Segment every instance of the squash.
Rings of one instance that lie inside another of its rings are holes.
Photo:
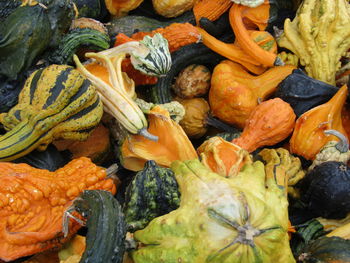
[[[285,189],[279,187],[274,178],[266,177],[263,164],[259,162],[245,165],[239,174],[234,177],[226,178],[210,171],[197,159],[186,161],[176,161],[171,165],[181,191],[181,200],[179,208],[165,215],[158,217],[150,222],[145,229],[134,232],[134,238],[142,245],[131,253],[135,263],[158,262],[166,262],[170,263],[183,262],[200,263],[204,262],[221,263],[236,263],[265,262],[290,263],[295,262],[289,246],[287,229],[288,223],[287,199],[284,193]]]
[[[33,167],[40,169],[45,169],[53,172],[57,170],[67,164],[70,160],[71,159],[64,154],[58,151],[58,150],[54,145],[50,144],[45,151],[39,151],[35,150],[28,154],[20,158],[11,161],[14,163],[25,163]]]
[[[68,150],[71,154],[73,159],[81,157],[87,157],[91,159],[95,164],[102,164],[108,157],[111,152],[111,148],[110,137],[109,129],[104,126],[101,122],[91,133],[87,140],[80,142],[81,141],[65,140],[58,140],[53,143],[59,151],[63,151]]]
[[[313,108],[303,114],[297,119],[293,133],[290,142],[290,151],[295,154],[302,156],[309,160],[313,160],[322,147],[329,141],[335,140],[334,136],[330,136],[323,133],[326,130],[336,130],[345,135],[345,131],[342,125],[341,112],[347,96],[347,86],[343,86],[328,102]]]
[[[187,135],[191,138],[200,138],[206,133],[207,129],[207,125],[206,120],[208,116],[210,108],[206,100],[202,98],[195,98],[191,99],[184,99],[186,100],[178,99],[178,101],[184,106],[185,112],[183,119],[179,123]]]
[[[233,177],[237,175],[245,164],[251,164],[252,160],[248,152],[240,147],[230,142],[229,142],[218,136],[215,136],[208,139],[201,144],[197,149],[198,155],[200,156],[201,162],[205,167],[218,174],[225,177]]]
[[[230,124],[235,125],[241,128],[245,126],[246,121],[254,109],[258,104],[259,100],[264,100],[276,90],[278,84],[287,76],[291,73],[294,68],[293,66],[289,66],[275,67],[258,76],[251,75],[240,65],[231,61],[224,60],[214,68],[211,81],[211,87],[209,93],[209,102],[212,114],[221,120]]]
[[[73,0],[76,7],[78,11],[79,17],[92,18],[100,20],[102,20],[105,15],[106,15],[107,11],[104,2],[104,0]]]
[[[273,96],[278,97],[290,104],[294,111],[297,116],[298,117],[307,111],[330,100],[335,94],[338,90],[338,88],[321,81],[312,78],[308,76],[300,69],[296,69],[280,83],[277,90]]]
[[[0,214],[2,219],[0,224],[1,230],[1,236],[0,259],[7,261],[34,254],[52,248],[56,248],[68,240],[81,226],[75,222],[70,222],[68,235],[64,236],[63,232],[62,220],[65,211],[72,203],[75,198],[85,189],[100,189],[116,193],[116,187],[111,179],[106,179],[106,172],[104,168],[98,167],[87,158],[83,157],[72,161],[70,163],[54,172],[34,168],[26,164],[16,164],[4,162],[0,162],[1,176],[1,182],[0,189],[1,203]]]
[[[128,226],[128,231],[134,232],[147,226],[147,224],[155,218],[168,213],[178,208],[180,203],[180,195],[174,173],[170,168],[163,168],[158,165],[152,160],[146,162],[143,170],[139,171],[132,180],[126,190],[125,199],[123,210],[125,215],[125,219]]]
[[[152,0],[154,10],[159,14],[165,17],[176,17],[191,9],[197,0]]]
[[[215,21],[216,20],[230,8],[232,4],[232,1],[228,0],[199,0],[195,2],[193,9],[194,17],[195,15],[197,25],[199,25],[199,22],[201,18],[206,18],[211,21]]]
[[[300,185],[301,199],[306,205],[308,210],[316,217],[320,216],[325,218],[338,219],[344,218],[350,211],[350,204],[347,197],[350,193],[350,186],[349,188],[350,176],[349,167],[345,164],[341,162],[329,161],[316,166],[310,171],[308,173]]]
[[[33,72],[27,80],[19,96],[18,104],[7,113],[0,114],[0,121],[8,132],[4,135],[0,136],[0,161],[13,160],[27,154],[35,149],[44,150],[53,140],[61,138],[77,140],[83,140],[87,138],[92,130],[97,126],[102,116],[103,111],[102,104],[94,86],[77,71],[71,67],[64,65],[51,65],[47,67]]]
[[[39,5],[33,6],[22,6],[17,8],[5,19],[0,28],[0,75],[4,75],[12,80],[17,78],[20,73],[26,70],[35,62],[38,57],[48,46],[53,32],[50,26],[50,21],[48,16],[43,7]]]
[[[317,239],[308,245],[299,256],[298,260],[303,263],[311,263],[315,262],[330,263],[336,262],[337,263],[346,263],[350,261],[350,253],[349,255],[350,247],[350,240],[346,240],[338,237],[322,237]]]
[[[120,158],[121,164],[127,169],[134,171],[138,171],[143,169],[144,165],[147,160],[154,160],[159,165],[165,167],[170,167],[171,163],[176,160],[188,160],[197,158],[196,152],[192,144],[179,124],[178,124],[170,118],[168,111],[159,106],[155,106],[148,114],[149,122],[149,132],[159,137],[157,142],[145,138],[139,135],[130,135],[130,138],[125,139],[120,150],[121,153]]]
[[[208,68],[202,65],[193,64],[188,66],[181,71],[178,76],[172,88],[175,94],[179,97],[185,99],[190,99],[196,97],[200,97],[206,95],[209,90],[210,86],[211,74]]]
[[[347,0],[337,0],[333,1],[323,0],[318,1],[314,0],[306,0],[299,6],[296,17],[291,21],[287,18],[284,24],[284,31],[282,35],[278,40],[278,45],[291,51],[299,57],[302,66],[305,66],[306,71],[309,76],[335,86],[335,79],[336,71],[341,67],[340,59],[350,47],[350,38],[348,37],[350,33],[350,15],[349,11],[350,5]]]
[[[59,262],[62,263],[73,263],[72,261],[76,259],[78,263],[80,259],[86,248],[86,237],[78,234],[76,234],[70,241],[64,244],[62,248],[58,251]]]
[[[105,32],[101,32],[95,29],[91,28],[76,28],[69,31],[61,40],[58,48],[50,55],[49,59],[50,63],[55,64],[72,64],[73,60],[73,55],[80,49],[78,48],[82,46],[90,51],[101,51],[109,48],[110,44],[110,40],[108,34]]]
[[[109,13],[116,17],[120,17],[125,16],[129,13],[128,12],[138,7],[143,1],[144,0],[104,0]]]
[[[0,4],[0,21],[2,22],[18,7],[22,4],[21,0],[11,0],[7,1],[1,1]]]
[[[110,192],[101,190],[85,190],[73,204],[74,209],[86,219],[86,226],[88,230],[86,237],[86,248],[79,262],[84,263],[92,262],[101,263],[109,262],[122,263],[125,247],[126,225],[122,209],[118,202]]]
[[[289,104],[278,98],[273,99],[261,103],[255,108],[247,120],[247,124],[244,128],[241,136],[231,141],[249,152],[251,152],[262,146],[273,145],[287,138],[292,133],[295,123],[295,119],[296,117],[292,109]]]

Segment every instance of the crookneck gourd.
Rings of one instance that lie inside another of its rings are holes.
[[[58,247],[74,234],[80,226],[73,219],[69,225],[69,234],[65,239],[63,232],[63,218],[65,211],[72,203],[75,198],[85,189],[99,189],[109,191],[114,194],[117,191],[112,179],[106,179],[106,170],[95,165],[87,158],[84,157],[74,160],[65,166],[51,173],[47,170],[37,169],[25,164],[16,164],[4,162],[0,163],[0,169],[1,173],[0,178],[1,182],[0,189],[0,240],[1,244],[0,249],[0,259],[7,261],[14,260],[21,257],[37,253],[51,248]]]
[[[89,80],[85,79],[78,71],[71,67],[63,65],[53,65],[36,71],[30,75],[25,84],[23,89],[20,94],[18,104],[8,112],[0,115],[0,121],[8,132],[4,135],[0,137],[0,161],[8,161],[21,157],[35,149],[45,150],[48,144],[54,140],[61,138],[65,139],[82,140],[86,139],[94,128],[98,125],[103,113],[103,108],[99,97],[94,87]]]
[[[335,79],[336,71],[341,67],[340,59],[350,47],[350,3],[346,0],[335,0],[331,1],[325,0],[305,0],[300,6],[295,17],[292,22],[287,18],[284,24],[284,32],[278,41],[279,46],[290,50],[300,58],[301,65],[305,66],[305,69],[309,76],[322,81],[335,85]]]
[[[135,263],[163,262],[174,263],[182,262],[187,263],[238,263],[265,262],[290,263],[295,262],[289,246],[287,230],[288,226],[288,213],[287,208],[288,204],[283,186],[278,184],[273,177],[265,176],[264,165],[259,161],[252,164],[245,165],[237,176],[230,178],[226,178],[212,172],[202,165],[199,159],[182,162],[178,160],[171,165],[179,185],[181,194],[180,208],[173,211],[150,222],[147,227],[134,233],[134,237],[143,245],[131,254]]]

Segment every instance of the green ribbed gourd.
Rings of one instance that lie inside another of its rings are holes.
[[[103,107],[95,88],[81,73],[72,67],[64,65],[51,65],[45,68],[40,69],[32,73],[26,81],[24,86],[19,96],[18,104],[7,113],[0,114],[0,121],[8,132],[0,137],[0,161],[10,161],[25,155],[35,149],[44,150],[54,139],[62,139],[83,140],[87,138],[92,130],[98,125],[103,113]]]
[[[133,232],[136,230],[144,228],[151,220],[159,216],[169,213],[169,212],[178,208],[180,203],[180,195],[177,182],[175,178],[174,173],[171,169],[160,167],[155,161],[151,160],[145,163],[144,169],[136,174],[126,191],[126,200],[124,210],[126,221],[128,225],[129,231]]]

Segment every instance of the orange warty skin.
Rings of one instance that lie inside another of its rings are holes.
[[[112,179],[107,179],[105,169],[97,166],[88,158],[82,157],[72,161],[62,168],[54,172],[42,169],[37,169],[25,164],[17,164],[6,162],[0,163],[0,245],[0,260],[9,261],[22,257],[30,255],[52,248],[60,246],[75,233],[81,226],[73,220],[69,220],[69,235],[65,238],[62,232],[62,228],[63,216],[68,207],[72,205],[74,199],[80,195],[84,190],[92,190],[99,189],[109,191],[114,195],[116,191],[116,187]]]

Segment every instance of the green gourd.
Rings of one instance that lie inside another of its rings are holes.
[[[81,73],[72,67],[64,65],[51,65],[47,67],[33,72],[27,80],[19,96],[18,104],[7,113],[0,114],[0,121],[8,132],[0,137],[0,161],[10,161],[25,155],[35,149],[45,150],[48,144],[54,140],[60,138],[64,139],[83,140],[87,138],[92,130],[98,125],[103,113],[103,107],[95,88],[89,80],[85,79]]]

